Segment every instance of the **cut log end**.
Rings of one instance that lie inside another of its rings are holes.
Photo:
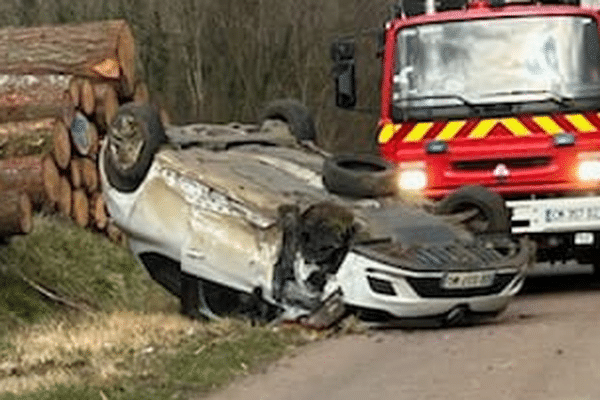
[[[25,234],[30,232],[33,224],[32,213],[32,205],[29,198],[26,194],[16,191],[4,191],[0,197],[0,236],[4,237],[16,234]]]
[[[107,226],[108,222],[108,217],[107,213],[104,199],[101,193],[97,192],[91,198],[90,216],[96,228],[101,231],[105,230]]]
[[[92,84],[89,80],[86,79],[82,81],[80,95],[80,107],[86,115],[91,116],[94,112],[96,104],[95,103],[95,99],[94,88]]]
[[[94,160],[87,158],[81,159],[82,167],[82,172],[84,185],[88,193],[93,193],[97,191],[99,187],[99,183],[98,172],[97,166]]]
[[[70,216],[72,203],[72,189],[69,180],[65,176],[61,176],[59,186],[59,193],[58,208],[61,213],[66,216]]]
[[[96,121],[102,128],[106,129],[114,118],[118,110],[119,104],[117,91],[113,85],[105,82],[105,83],[96,84],[94,87],[96,108],[95,113]]]
[[[60,169],[64,170],[68,167],[71,156],[71,144],[69,132],[65,124],[58,120],[54,127],[53,138],[53,152],[56,163]]]
[[[69,88],[68,88],[71,101],[71,102],[75,108],[79,108],[80,104],[81,88],[81,80],[78,78],[72,78],[69,84]]]
[[[48,199],[49,203],[53,206],[57,204],[60,196],[60,177],[58,168],[52,156],[47,155],[42,159],[43,171],[43,179],[45,192]]]
[[[83,177],[81,160],[78,158],[72,158],[70,165],[70,178],[72,185],[74,189],[78,189],[83,187]]]
[[[28,195],[21,193],[19,197],[19,222],[20,232],[25,234],[31,232],[33,225],[33,220],[32,203]]]
[[[90,210],[88,198],[84,190],[78,189],[73,191],[72,198],[72,216],[74,221],[78,226],[83,228],[88,226],[89,222]]]

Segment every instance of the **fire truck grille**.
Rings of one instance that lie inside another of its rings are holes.
[[[483,296],[497,294],[503,290],[511,283],[515,276],[515,273],[500,274],[495,276],[492,285],[480,288],[456,289],[446,289],[441,286],[442,278],[407,278],[408,282],[418,295],[424,298],[447,298],[466,297]]]
[[[467,171],[486,170],[492,171],[500,164],[504,164],[509,169],[536,168],[543,167],[549,165],[551,161],[551,157],[529,157],[525,158],[490,159],[480,160],[458,161],[453,163],[452,165],[455,170]]]

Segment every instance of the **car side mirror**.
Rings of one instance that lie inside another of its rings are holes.
[[[333,74],[335,81],[335,90],[336,106],[349,109],[354,107],[357,103],[356,84],[355,57],[354,56],[355,48],[353,40],[344,39],[336,41],[331,45],[331,56],[334,63]]]

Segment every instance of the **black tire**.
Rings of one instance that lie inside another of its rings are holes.
[[[509,213],[501,196],[484,187],[474,185],[472,186],[465,186],[455,191],[438,203],[435,210],[437,214],[448,215],[467,211],[471,209],[476,209],[477,213],[473,216],[465,221],[466,228],[475,233],[510,233],[510,222]]]
[[[168,141],[158,113],[148,104],[127,103],[119,108],[118,112],[108,130],[108,143],[105,156],[105,170],[108,181],[114,187],[120,191],[131,192],[138,188],[150,167],[155,153],[160,145]],[[125,147],[135,147],[136,151],[128,151]]]
[[[304,141],[316,141],[316,129],[313,117],[305,105],[298,101],[293,99],[281,99],[270,102],[261,113],[260,122],[262,123],[266,120],[273,119],[285,122],[289,127],[291,132],[297,140]]]
[[[340,154],[326,159],[323,166],[323,182],[326,188],[331,192],[340,195],[359,198],[366,197],[376,197],[392,195],[396,193],[395,180],[396,173],[395,168],[392,164],[375,155],[365,154],[361,155],[351,154]]]

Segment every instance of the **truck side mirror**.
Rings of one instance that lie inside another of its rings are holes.
[[[354,52],[354,41],[346,39],[333,42],[331,49],[331,56],[334,63],[333,72],[335,83],[335,88],[336,106],[343,108],[352,108],[357,104],[355,63]]]

